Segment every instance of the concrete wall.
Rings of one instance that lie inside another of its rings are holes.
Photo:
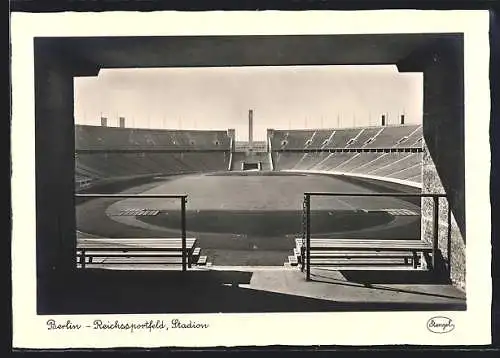
[[[75,188],[74,167],[75,134],[74,129],[74,77],[77,73],[81,75],[97,75],[98,71],[97,66],[88,66],[71,56],[47,45],[44,39],[35,39],[34,44],[35,66],[35,142],[36,204],[37,215],[36,226],[37,238],[36,242],[37,260],[37,311],[42,311],[50,302],[51,296],[64,289],[67,282],[71,280],[76,269],[75,260],[76,245],[74,192]]]
[[[436,41],[432,44],[413,53],[398,64],[399,71],[423,72],[424,85],[423,124],[424,144],[422,193],[447,193],[447,198],[440,199],[439,220],[440,224],[438,245],[442,259],[440,267],[446,271],[449,267],[452,282],[458,287],[465,288],[465,171],[464,148],[464,95],[463,72],[463,37],[458,35],[454,38]],[[431,241],[433,236],[432,215],[432,199],[422,199],[422,230],[424,240]],[[451,224],[448,230],[448,200],[451,207]],[[451,254],[448,258],[448,236],[451,237]]]
[[[71,72],[66,66],[62,59],[40,50],[35,41],[35,94],[36,98],[35,107],[36,117],[35,122],[36,136],[35,141],[36,161],[37,248],[37,276],[43,280],[55,273],[62,275],[70,273],[74,266],[75,239],[74,178],[73,158],[75,146],[74,142],[73,99],[73,78]],[[65,200],[56,200],[61,197],[68,198]],[[46,286],[39,285],[40,290]]]

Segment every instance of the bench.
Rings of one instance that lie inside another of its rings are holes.
[[[393,240],[365,239],[327,239],[311,238],[310,245],[310,266],[360,266],[365,268],[371,266],[375,267],[386,266],[407,266],[412,265],[413,269],[417,269],[421,263],[421,255],[432,253],[432,246],[421,240]],[[302,238],[297,238],[294,252],[298,262],[304,265],[303,258],[306,259],[305,247],[302,252]]]
[[[77,238],[77,267],[85,268],[90,265],[120,265],[141,264],[148,265],[152,264],[173,265],[177,265],[182,264],[182,238],[125,238],[121,239],[111,238]],[[200,248],[195,248],[196,238],[186,238],[186,263],[189,268],[200,255]]]

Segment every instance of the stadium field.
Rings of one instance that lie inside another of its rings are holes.
[[[187,194],[187,229],[189,237],[196,237],[203,253],[213,265],[258,266],[268,266],[283,265],[293,250],[295,237],[302,236],[302,204],[304,192],[374,193],[374,189],[358,182],[354,183],[342,178],[329,175],[256,171],[252,172],[227,172],[169,176],[127,190],[128,193],[166,194]],[[408,201],[401,198],[381,197],[313,197],[311,205],[311,230],[314,237],[401,239],[420,239],[420,203]],[[173,199],[150,199],[136,198],[130,199],[98,198],[77,205],[77,227],[80,232],[103,237],[180,237],[180,201]],[[141,216],[137,211],[148,209]]]

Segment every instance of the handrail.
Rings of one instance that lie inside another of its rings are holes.
[[[310,281],[310,260],[311,232],[310,227],[311,197],[316,196],[329,196],[344,197],[348,196],[353,197],[408,197],[433,198],[433,231],[431,267],[432,271],[436,268],[437,260],[439,225],[439,198],[446,197],[448,195],[441,193],[359,193],[354,193],[316,192],[305,192],[303,204],[304,208],[303,212],[305,225],[305,234],[303,231],[303,242],[305,238],[305,261],[303,258],[302,262],[305,262],[306,276],[306,280]],[[448,245],[447,243],[448,256],[451,252],[451,241],[449,227],[448,230]],[[448,223],[451,219],[451,209],[448,202]],[[451,259],[449,255],[447,259]]]
[[[304,195],[311,196],[339,196],[362,197],[368,196],[385,197],[389,196],[393,197],[447,197],[447,194],[427,193],[348,193],[344,192],[340,193],[328,192],[305,192]]]
[[[153,153],[173,153],[196,152],[201,153],[224,152],[231,151],[231,148],[224,147],[214,148],[185,147],[165,148],[156,147],[150,148],[141,147],[137,148],[115,148],[97,149],[99,148],[91,149],[76,149],[74,154],[104,154],[108,153],[115,154],[130,154]]]
[[[102,194],[99,193],[95,194],[75,194],[75,197],[100,198],[98,197],[105,198],[175,198],[187,198],[188,194],[118,194],[106,193]]]
[[[182,249],[182,271],[187,271],[187,266],[191,267],[191,260],[187,260],[187,256],[186,249],[187,245],[186,240],[187,240],[186,229],[186,212],[187,194],[123,194],[101,193],[95,194],[75,194],[75,197],[80,198],[144,198],[159,199],[164,198],[181,199],[181,227]]]
[[[348,148],[344,147],[340,148],[286,148],[272,149],[273,152],[279,152],[302,153],[390,153],[388,152],[396,153],[394,152],[403,153],[422,153],[423,149],[420,147],[393,147],[357,148]]]

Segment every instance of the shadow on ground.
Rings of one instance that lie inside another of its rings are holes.
[[[39,281],[38,302],[38,315],[57,314],[143,314],[166,313],[251,313],[274,312],[314,312],[337,311],[379,311],[450,310],[463,309],[455,303],[376,302],[340,302],[246,288],[242,288],[238,284],[249,284],[253,274],[249,272],[237,271],[193,271],[189,272],[169,271],[137,271],[85,270],[60,279],[58,284]]]
[[[451,282],[447,276],[443,275],[437,275],[429,271],[421,270],[423,271],[407,271],[403,270],[399,271],[383,270],[342,270],[340,271],[347,281],[366,284],[379,284],[377,283],[389,284],[451,284]]]

